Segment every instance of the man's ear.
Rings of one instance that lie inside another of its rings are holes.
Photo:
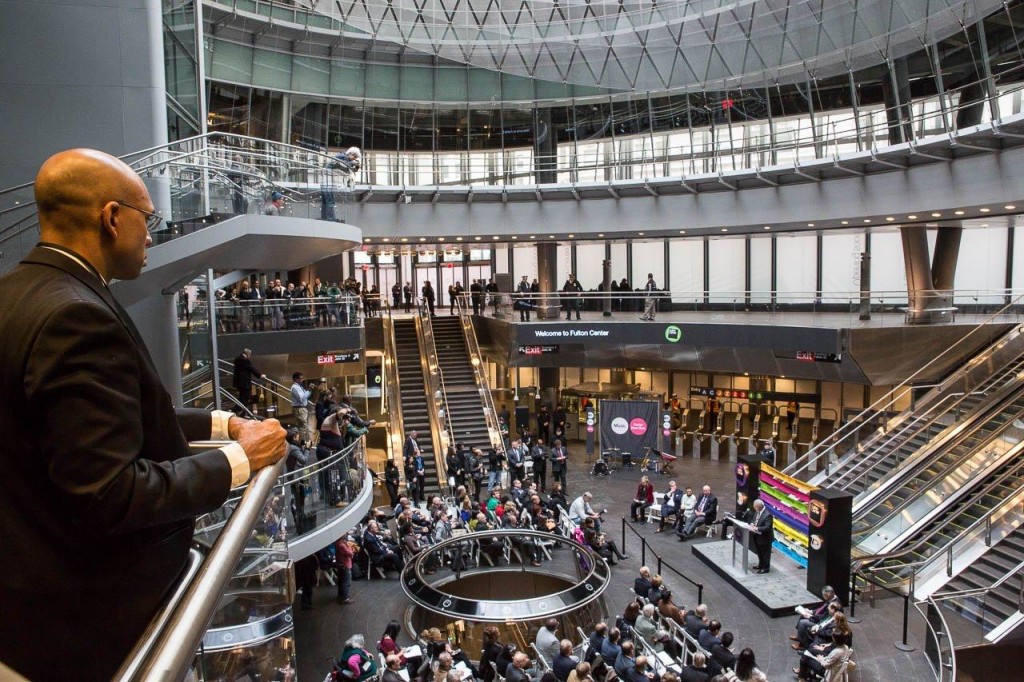
[[[102,228],[102,234],[107,237],[117,239],[120,222],[120,217],[121,207],[116,201],[110,201],[105,204],[100,212],[100,220]]]

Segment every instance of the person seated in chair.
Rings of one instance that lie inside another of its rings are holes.
[[[639,570],[639,574],[634,580],[634,586],[633,590],[638,600],[642,603],[647,597],[651,588],[651,574],[648,566],[642,566]]]
[[[665,494],[663,504],[661,505],[659,527],[656,531],[658,533],[663,532],[666,521],[669,516],[678,515],[681,508],[683,492],[677,487],[677,483],[674,480],[669,482],[669,489]]]
[[[829,682],[846,679],[846,673],[849,668],[852,651],[844,641],[842,635],[837,632],[833,637],[833,648],[827,656],[823,655],[814,656],[810,655],[804,655],[800,657],[799,667],[792,670],[801,682],[810,680],[819,675]]]
[[[602,644],[600,652],[601,656],[607,665],[612,666],[614,665],[621,651],[621,647],[619,643],[621,633],[619,629],[613,627],[608,630],[606,639]]]
[[[678,535],[681,541],[692,537],[695,533],[697,528],[703,525],[708,525],[714,522],[717,516],[718,498],[712,494],[710,485],[704,485],[702,489],[702,495],[698,498],[691,517],[687,519],[678,533]]]
[[[685,666],[681,671],[679,676],[680,682],[707,682],[710,678],[709,670],[706,664],[706,657],[704,653],[700,652],[696,652],[693,656],[690,664]]]
[[[363,535],[363,546],[370,558],[371,567],[378,566],[385,570],[402,571],[404,567],[404,562],[398,547],[384,538],[376,521],[370,521]]]
[[[559,652],[551,661],[551,668],[559,682],[567,682],[569,675],[576,667],[580,662],[578,657],[572,655],[573,647],[571,640],[564,639],[559,642]]]
[[[515,653],[511,662],[508,666],[505,673],[506,682],[535,682],[540,679],[535,669],[530,666],[531,661],[525,653],[520,651]]]

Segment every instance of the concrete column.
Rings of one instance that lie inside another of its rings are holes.
[[[157,294],[126,308],[146,344],[163,384],[176,406],[181,406],[181,369],[179,365],[180,352],[176,294],[165,295]]]
[[[536,312],[539,319],[558,319],[560,310],[557,292],[560,286],[557,280],[557,243],[545,242],[536,244],[537,254],[537,260],[538,278],[541,296],[539,306]]]
[[[933,285],[936,290],[951,292],[954,287],[954,278],[958,259],[958,255],[963,229],[960,225],[940,225],[937,234],[935,249],[932,261],[932,275]]]

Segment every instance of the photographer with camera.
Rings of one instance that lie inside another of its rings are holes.
[[[588,519],[592,519],[596,530],[600,533],[603,513],[607,512],[604,508],[599,512],[595,512],[589,503],[593,498],[592,492],[587,491],[573,501],[569,508],[568,512],[571,520],[578,525],[583,525],[584,521]]]

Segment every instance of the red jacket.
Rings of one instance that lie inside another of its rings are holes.
[[[648,484],[645,488],[644,484],[639,484],[637,490],[634,500],[644,500],[649,505],[654,504],[654,489],[652,484]]]

